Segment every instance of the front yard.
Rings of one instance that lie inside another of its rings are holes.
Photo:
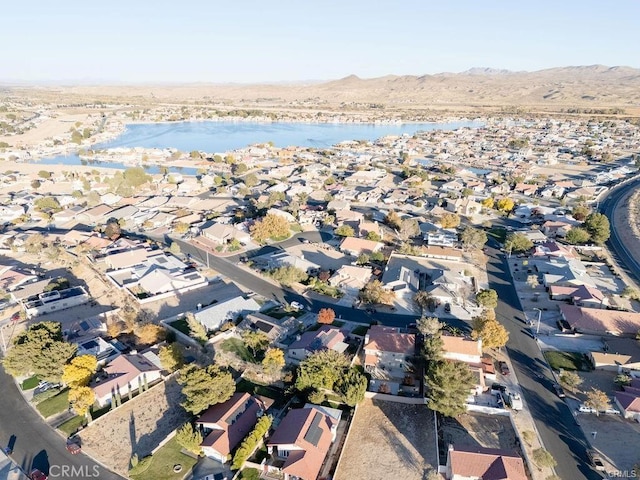
[[[63,412],[68,409],[69,405],[68,396],[68,390],[64,390],[55,396],[47,399],[37,404],[36,408],[43,416],[43,417],[47,418],[53,415]]]
[[[564,370],[579,371],[587,371],[591,370],[591,366],[588,360],[584,354],[576,352],[545,351],[544,356],[552,369],[556,371]]]

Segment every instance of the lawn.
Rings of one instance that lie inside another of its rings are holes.
[[[21,385],[21,389],[24,390],[29,390],[33,389],[37,387],[40,381],[38,377],[34,375],[34,376],[28,378],[23,381]]]
[[[345,324],[345,322],[344,321],[334,320],[331,325],[339,328],[344,326]]]
[[[590,371],[590,365],[584,354],[573,352],[545,351],[544,355],[551,368],[557,371],[561,370],[586,371]]]
[[[58,429],[62,432],[68,437],[76,433],[78,429],[82,426],[86,425],[86,418],[83,416],[75,416],[60,425]]]
[[[370,327],[362,325],[361,325],[357,327],[351,332],[352,335],[363,336],[366,334]]]
[[[169,323],[169,325],[181,332],[189,336],[191,332],[187,322],[186,319],[178,319],[180,320],[176,320],[173,322]]]
[[[501,244],[505,242],[507,234],[507,230],[503,228],[497,227],[493,228],[492,228],[487,232],[489,236],[490,236],[496,239]]]
[[[229,338],[220,343],[220,347],[223,351],[235,353],[238,357],[244,361],[252,363],[257,363],[256,359],[248,348],[242,340],[237,338]]]
[[[182,480],[185,476],[193,467],[197,463],[196,459],[181,453],[181,448],[174,437],[170,440],[151,457],[145,469],[141,466],[138,468],[142,471],[130,472],[130,477],[135,480],[139,479],[174,480]],[[182,470],[176,474],[173,467],[178,464],[182,466]]]
[[[46,418],[56,414],[64,411],[68,409],[69,404],[68,397],[68,390],[65,390],[55,396],[38,403],[36,407],[39,412]]]
[[[260,476],[260,472],[257,469],[253,468],[244,468],[240,473],[239,480],[259,480]]]

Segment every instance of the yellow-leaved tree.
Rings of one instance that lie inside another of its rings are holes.
[[[95,403],[95,392],[89,387],[83,386],[81,387],[72,388],[69,392],[68,396],[69,402],[76,413],[83,416],[88,415],[90,407]]]
[[[93,355],[81,355],[71,359],[69,363],[64,366],[62,377],[62,381],[72,388],[86,386],[97,369],[97,358]]]

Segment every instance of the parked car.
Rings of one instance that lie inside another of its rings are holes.
[[[591,463],[595,468],[596,470],[601,471],[605,471],[605,466],[599,454],[595,450],[591,449],[586,452]]]
[[[553,384],[553,387],[556,393],[559,398],[565,398],[566,396],[566,395],[563,389],[560,385],[556,384]]]
[[[446,313],[450,313],[451,311],[451,307],[450,303],[445,303],[444,309]]]
[[[304,308],[304,307],[301,303],[294,301],[290,303],[291,308],[293,308],[297,310],[303,310]]]
[[[44,473],[37,469],[33,469],[31,472],[30,477],[31,480],[46,480],[49,478]]]
[[[586,406],[587,405],[582,404],[578,407],[578,411],[582,413],[596,413],[596,411],[594,408]]]
[[[502,361],[500,361],[499,364],[500,373],[505,376],[510,374],[510,371],[508,366],[506,362]]]
[[[519,411],[522,410],[523,406],[522,400],[519,394],[513,392],[509,392],[506,397],[507,405],[508,403],[509,407],[515,411]]]
[[[67,451],[73,455],[79,454],[81,451],[81,446],[77,443],[71,440],[67,440],[66,447]]]
[[[503,385],[498,383],[494,383],[491,387],[491,393],[492,395],[496,395],[499,393],[505,393],[506,391],[506,386]]]

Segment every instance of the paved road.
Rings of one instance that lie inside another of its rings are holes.
[[[524,315],[504,257],[496,248],[487,248],[488,259],[487,270],[490,287],[497,291],[500,300],[496,312],[498,319],[510,333],[507,349],[513,365],[513,369],[526,401],[546,449],[551,452],[558,463],[556,471],[561,480],[598,479],[602,478],[589,464],[586,456],[587,442],[581,429],[576,423],[568,406],[552,390],[553,378],[534,339],[525,333]]]
[[[4,448],[13,442],[13,452],[10,457],[28,473],[34,468],[49,474],[49,478],[65,478],[71,480],[97,478],[95,479],[119,480],[123,478],[97,464],[84,454],[72,455],[66,450],[65,440],[45,423],[42,419],[25,401],[11,377],[0,366],[0,447]]]
[[[614,212],[619,206],[620,201],[628,194],[640,186],[640,180],[634,180],[617,188],[611,190],[604,200],[600,205],[600,211],[607,216],[610,222],[611,230],[611,236],[607,243],[610,251],[616,258],[620,267],[625,270],[626,274],[640,282],[640,264],[636,258],[631,254],[622,241],[617,231],[620,228],[627,228],[627,225],[615,225],[615,219]]]

